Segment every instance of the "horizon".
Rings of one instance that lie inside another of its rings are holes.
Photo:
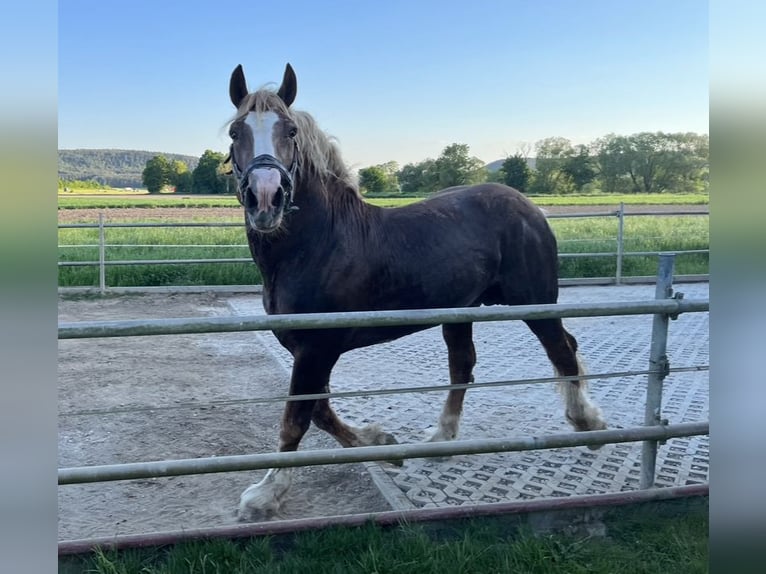
[[[294,65],[299,83],[295,108],[309,112],[326,133],[335,137],[345,162],[353,169],[395,161],[401,166],[437,157],[450,143],[464,144],[486,164],[507,157],[547,137],[564,137],[577,146],[612,133],[627,135],[642,132],[693,132],[708,135],[708,3],[693,0],[624,2],[550,0],[541,4],[487,0],[468,6],[456,1],[388,2],[384,11],[376,5],[334,0],[322,4],[294,1],[287,19],[269,3],[252,12],[253,39],[246,34],[247,22],[229,20],[210,5],[182,13],[172,3],[137,0],[128,5],[94,4],[72,0],[59,6],[59,148],[132,150],[199,157],[206,149],[226,153],[229,143],[225,128],[234,111],[228,96],[229,75],[237,64],[242,64],[251,91],[267,84],[279,85],[287,61]],[[280,25],[267,25],[270,17]]]

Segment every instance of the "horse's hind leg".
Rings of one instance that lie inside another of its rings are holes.
[[[544,319],[542,320],[529,320],[525,322],[541,342],[558,376],[566,376],[581,375],[585,372],[577,353],[577,343],[574,337],[565,330],[560,319]],[[600,409],[590,399],[587,393],[587,384],[585,379],[559,382],[559,388],[565,399],[565,413],[567,419],[576,431],[585,431],[605,429],[607,425],[603,419]]]
[[[444,339],[447,345],[448,351],[450,379],[451,384],[466,384],[474,381],[472,371],[476,361],[476,356],[472,336],[472,323],[461,323],[459,324],[444,324],[442,328]],[[466,389],[450,390],[439,419],[438,428],[429,441],[435,441],[453,440],[457,437],[464,396]]]

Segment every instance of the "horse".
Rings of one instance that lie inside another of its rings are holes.
[[[451,187],[418,202],[403,207],[381,208],[364,201],[353,173],[346,167],[336,143],[320,129],[310,114],[292,108],[297,92],[296,74],[288,62],[279,88],[249,92],[241,64],[232,71],[228,95],[237,112],[227,125],[231,142],[228,161],[237,180],[237,197],[244,210],[245,230],[251,255],[263,277],[262,303],[267,314],[445,308],[556,303],[558,296],[557,242],[543,212],[519,191],[495,182]],[[278,330],[273,333],[293,357],[289,396],[329,392],[331,371],[342,354],[353,349],[390,341],[432,326],[389,326]],[[312,422],[345,447],[396,444],[396,439],[376,424],[357,429],[339,419],[327,398],[287,401],[281,422],[278,451],[295,451]],[[269,469],[263,479],[242,492],[237,514],[242,522],[278,514],[292,481],[292,468]],[[543,346],[557,376],[584,375],[576,341],[558,318],[524,321]],[[474,380],[472,372],[476,361],[471,322],[441,325],[447,349],[450,383],[464,385]],[[588,396],[584,379],[558,383],[565,402],[565,417],[577,432],[607,428],[599,408]],[[432,442],[456,439],[465,390],[449,390]]]

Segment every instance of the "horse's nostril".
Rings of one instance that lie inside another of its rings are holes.
[[[245,190],[244,194],[245,202],[245,207],[249,209],[253,209],[257,207],[257,199],[255,196],[255,194],[249,186]]]
[[[279,208],[283,205],[285,198],[284,189],[280,186],[275,193],[272,200],[272,204],[274,208]]]

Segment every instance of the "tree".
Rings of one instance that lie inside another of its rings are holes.
[[[175,187],[175,192],[178,194],[189,194],[193,193],[193,175],[188,170],[184,172],[176,175],[173,183]]]
[[[399,182],[402,194],[415,195],[422,195],[431,193],[439,189],[439,178],[435,160],[429,158],[421,162],[406,164],[397,174],[397,178]]]
[[[167,180],[168,184],[174,186],[176,193],[181,193],[186,194],[191,193],[193,178],[191,174],[188,170],[188,166],[183,161],[175,160],[169,163],[167,173]]]
[[[469,156],[469,145],[453,143],[445,148],[435,163],[435,168],[438,173],[440,187],[444,188],[452,186],[480,183],[486,181],[487,175],[484,163],[479,158]]]
[[[359,170],[359,183],[362,193],[381,194],[395,194],[400,192],[398,178],[397,180],[398,164],[393,161],[382,164],[365,168]]]
[[[168,160],[164,156],[158,155],[145,162],[147,163],[142,173],[142,180],[149,193],[159,193],[168,182],[169,164]]]
[[[193,179],[193,193],[200,194],[222,194],[227,192],[228,188],[225,178],[220,171],[220,167],[225,158],[224,154],[207,149],[201,156],[197,166],[192,173]]]
[[[708,136],[704,135],[678,133],[668,134],[661,132],[643,132],[626,136],[608,135],[594,143],[598,164],[598,176],[601,180],[603,190],[609,192],[636,192],[651,193],[669,191],[698,191],[706,188],[709,158],[709,143]]]
[[[559,137],[550,137],[539,141],[535,144],[536,154],[536,162],[534,176],[530,188],[530,192],[541,194],[569,193],[573,186],[569,177],[562,170],[567,158],[573,154],[573,149],[571,143],[568,139]]]
[[[584,187],[594,181],[597,174],[593,158],[591,157],[587,146],[580,145],[575,147],[570,155],[566,157],[561,168],[562,173],[570,180],[574,187],[574,191],[581,192]]]
[[[625,193],[635,191],[628,176],[631,162],[629,140],[624,136],[620,136],[613,134],[609,134],[597,140],[592,144],[595,154],[598,176],[600,180],[602,193]]]
[[[516,153],[514,156],[510,156],[505,159],[501,167],[502,179],[503,183],[520,191],[526,194],[530,182],[531,174],[526,158]]]

